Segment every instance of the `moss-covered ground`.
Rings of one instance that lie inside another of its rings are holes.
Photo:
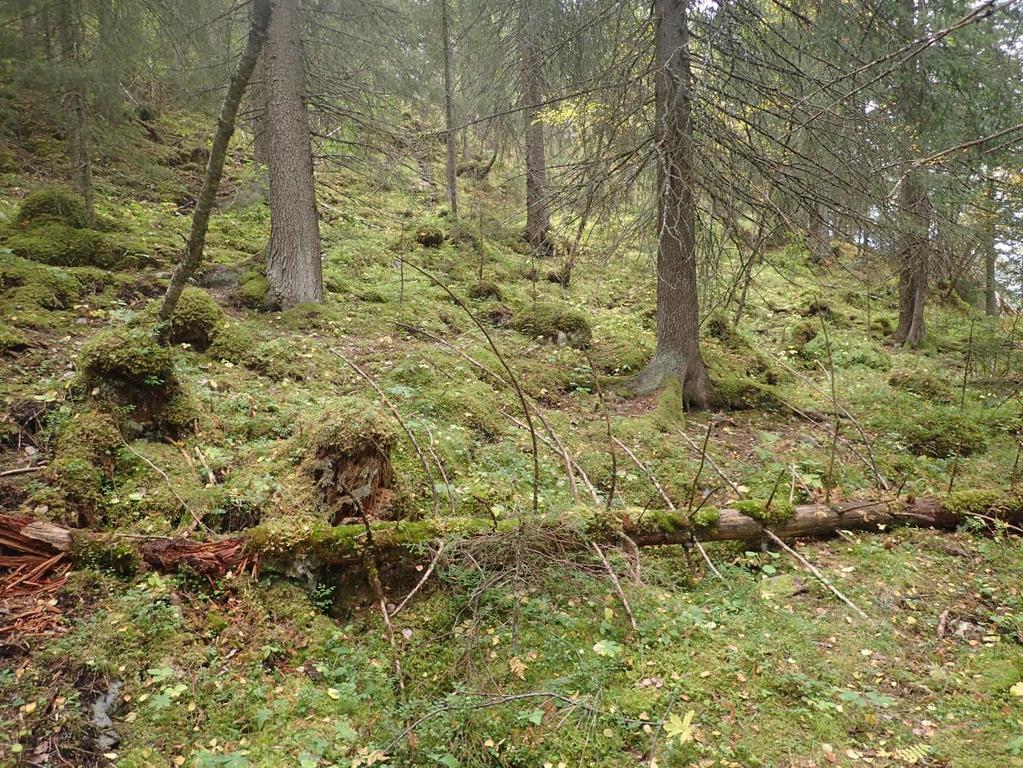
[[[578,258],[569,290],[544,278],[556,263],[536,265],[523,252],[514,169],[462,185],[464,220],[449,222],[419,173],[399,164],[366,173],[322,172],[325,303],[267,312],[260,260],[270,221],[239,141],[208,238],[207,264],[166,348],[149,348],[153,308],[180,250],[202,165],[187,159],[208,141],[208,120],[168,115],[158,127],[166,144],[149,142],[141,128],[123,127],[100,141],[97,181],[99,260],[56,258],[54,244],[32,245],[45,229],[18,220],[23,199],[42,184],[35,170],[42,161],[61,177],[60,152],[15,146],[0,191],[0,396],[6,412],[0,468],[47,463],[46,469],[0,478],[4,509],[126,534],[214,536],[274,519],[296,527],[326,519],[315,494],[315,439],[353,408],[390,417],[376,392],[342,358],[366,370],[418,439],[430,472],[397,424],[393,460],[397,494],[406,516],[515,517],[531,508],[533,469],[523,412],[503,366],[464,308],[403,258],[447,285],[488,330],[522,388],[590,480],[601,504],[611,487],[611,464],[598,380],[614,435],[636,455],[680,508],[696,494],[713,508],[744,500],[771,521],[787,516],[792,504],[1002,488],[1014,481],[1020,427],[1020,355],[1014,318],[988,319],[937,288],[931,297],[928,347],[914,353],[889,345],[894,293],[883,254],[863,254],[843,267],[810,266],[799,248],[777,249],[756,265],[741,320],[718,312],[736,255],[723,253],[721,278],[705,286],[705,357],[726,409],[682,417],[678,392],[634,398],[626,385],[654,348],[654,288],[649,242],[633,242],[608,260],[599,226]],[[972,525],[954,535],[906,530],[850,536],[798,548],[871,618],[854,615],[784,553],[722,544],[708,549],[725,579],[720,583],[681,550],[643,552],[638,568],[624,552],[608,550],[637,629],[596,556],[561,553],[557,540],[525,540],[517,568],[502,567],[498,543],[449,543],[427,587],[393,619],[405,690],[399,689],[384,624],[359,580],[309,564],[217,581],[98,568],[76,571],[57,597],[59,633],[15,638],[0,651],[0,765],[369,766],[999,766],[1023,765],[1023,566],[1018,538]],[[546,516],[594,501],[580,476],[574,494],[559,454],[540,442],[539,505]],[[616,502],[657,510],[666,505],[645,474],[617,450]],[[111,715],[120,742],[100,747],[92,702],[116,687],[123,702]],[[399,603],[416,573],[390,579],[388,599]],[[704,438],[718,472],[698,459]],[[138,375],[128,398],[118,379]]]

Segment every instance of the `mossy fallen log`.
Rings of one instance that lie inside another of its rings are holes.
[[[538,533],[547,530],[563,539],[577,539],[583,549],[589,542],[614,543],[626,537],[642,547],[721,541],[756,541],[766,538],[765,525],[780,539],[820,539],[835,535],[840,529],[878,532],[905,525],[952,531],[969,518],[989,522],[999,521],[1016,526],[1023,524],[1023,492],[1007,491],[961,491],[943,499],[925,498],[897,501],[767,507],[763,502],[745,501],[739,509],[702,509],[691,515],[681,511],[622,509],[609,511],[580,508],[524,521]],[[320,565],[362,567],[366,535],[363,525],[332,525],[301,518],[276,518],[234,536],[202,541],[183,538],[129,536],[70,528],[21,516],[0,515],[0,549],[44,557],[64,553],[79,565],[100,565],[126,571],[143,564],[160,571],[190,570],[212,578],[261,562],[286,568],[289,562],[302,560]],[[520,520],[455,517],[412,521],[378,521],[371,524],[374,544],[382,561],[399,560],[438,540],[463,540],[481,536],[514,535]]]

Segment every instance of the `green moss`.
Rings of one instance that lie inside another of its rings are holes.
[[[273,303],[270,297],[270,286],[263,272],[253,270],[245,273],[241,276],[237,292],[238,303],[245,307],[260,310],[269,309]]]
[[[23,351],[30,346],[30,342],[27,336],[16,329],[0,322],[0,354],[4,354]]]
[[[471,298],[478,300],[489,300],[487,299],[501,300],[503,296],[501,289],[496,283],[486,280],[478,280],[469,288],[468,293]]]
[[[796,350],[801,353],[807,343],[815,339],[821,332],[821,324],[819,320],[808,318],[802,318],[788,327],[786,334],[790,345]]]
[[[713,507],[705,506],[693,514],[691,519],[694,527],[704,529],[713,527],[719,522],[720,516],[719,510]]]
[[[665,381],[664,385],[658,393],[655,409],[652,415],[653,422],[661,432],[672,433],[676,427],[685,426],[683,388],[677,376],[668,376]]]
[[[96,570],[109,571],[123,577],[129,577],[141,570],[144,564],[136,549],[132,545],[130,540],[112,535],[103,536],[87,535],[77,535],[72,538],[71,556],[76,566]]]
[[[19,224],[29,224],[45,219],[59,222],[70,227],[81,228],[87,227],[88,223],[85,205],[81,197],[68,188],[56,186],[45,186],[36,189],[24,198],[19,208],[16,220]]]
[[[769,506],[765,499],[750,499],[734,501],[733,506],[736,510],[766,526],[775,525],[789,520],[795,513],[795,507],[790,501],[777,498],[772,499]]]
[[[969,414],[962,414],[948,409],[934,408],[915,415],[905,413],[900,432],[907,446],[914,454],[938,458],[948,458],[954,456],[968,456],[982,452],[987,448],[984,431]]]
[[[169,320],[165,338],[174,343],[187,343],[199,350],[204,350],[211,344],[224,317],[223,310],[209,294],[199,288],[185,287]]]
[[[205,350],[206,354],[214,360],[225,361],[239,365],[245,365],[258,343],[254,334],[247,326],[236,324],[231,324],[222,327],[218,330],[212,342]]]
[[[780,405],[776,390],[772,385],[767,385],[748,377],[740,376],[722,377],[712,376],[713,388],[713,402],[716,407],[727,410],[771,409]]]
[[[828,365],[828,348],[830,343],[831,358],[836,368],[862,367],[884,371],[891,367],[891,357],[885,349],[877,344],[869,341],[844,335],[831,335],[827,337],[821,333],[804,345],[800,355],[807,360]]]
[[[113,386],[124,389],[144,391],[162,391],[175,382],[173,353],[158,343],[151,328],[143,327],[117,328],[100,333],[88,342],[83,348],[79,358],[79,368],[86,386]]]
[[[119,265],[124,261],[124,251],[102,233],[89,229],[71,227],[59,221],[44,220],[22,230],[10,230],[5,244],[18,256],[41,263],[58,266],[91,266],[110,269]]]
[[[972,489],[957,491],[950,494],[943,500],[943,510],[959,517],[968,517],[972,515],[982,515],[999,519],[1018,518],[1023,512],[1023,492],[1013,488],[1000,488],[996,489]]]
[[[592,332],[588,321],[582,313],[568,307],[552,304],[533,304],[515,313],[510,323],[511,327],[526,335],[579,348],[588,346],[592,337]]]
[[[49,469],[50,478],[59,493],[55,498],[58,507],[52,511],[53,516],[73,525],[84,523],[95,524],[99,521],[104,487],[110,481],[116,452],[122,441],[114,419],[106,413],[90,409],[76,413],[64,426],[59,435],[54,456]]]
[[[926,400],[941,403],[950,403],[955,398],[952,389],[945,380],[927,371],[899,369],[892,372],[887,381],[892,387],[912,393]]]

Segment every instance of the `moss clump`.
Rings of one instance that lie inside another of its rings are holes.
[[[943,503],[944,510],[958,517],[968,517],[972,515],[983,515],[999,519],[1018,518],[1023,512],[1023,493],[1016,489],[1006,489],[974,489],[958,491],[948,495]]]
[[[728,319],[723,314],[717,313],[707,318],[704,325],[704,335],[717,339],[727,346],[735,348],[746,344],[745,340]]]
[[[273,301],[270,295],[270,289],[269,282],[261,271],[253,270],[242,274],[237,291],[237,301],[241,306],[252,309],[265,310],[272,308]]]
[[[424,247],[429,248],[438,248],[444,241],[446,237],[443,231],[435,225],[429,224],[421,224],[417,229],[414,236],[415,241]]]
[[[901,428],[902,437],[908,447],[914,454],[936,458],[948,458],[954,456],[968,456],[982,452],[987,448],[983,429],[966,414],[936,408],[922,413],[914,419],[907,420]]]
[[[792,518],[795,513],[795,507],[790,501],[774,498],[768,504],[767,500],[757,499],[737,500],[733,505],[736,510],[766,526],[775,525],[782,523]]]
[[[794,349],[801,353],[807,343],[814,340],[821,333],[821,325],[819,321],[814,319],[805,318],[799,320],[790,326],[787,330],[787,335],[789,342]]]
[[[727,376],[719,378],[712,375],[713,391],[713,404],[720,409],[729,410],[769,409],[778,407],[780,403],[776,390],[772,385],[764,384],[751,378],[742,376]]]
[[[550,304],[534,304],[521,310],[514,315],[510,323],[511,327],[525,335],[579,348],[588,346],[592,337],[592,332],[586,317],[576,310],[562,306]]]
[[[161,530],[169,529],[190,512],[203,518],[216,499],[216,492],[221,487],[206,489],[199,470],[189,463],[177,447],[168,443],[139,440],[133,442],[130,447],[119,452],[115,473],[117,484],[105,498],[106,512],[112,523],[128,525],[140,520],[148,520],[149,526]],[[160,471],[153,470],[153,466],[159,467]]]
[[[154,427],[157,431],[172,434],[180,434],[190,431],[198,410],[193,400],[182,388],[175,374],[173,351],[157,342],[152,327],[116,328],[99,334],[86,344],[79,357],[80,381],[94,397],[128,411],[129,420],[137,425]]]
[[[16,220],[19,224],[26,225],[45,219],[56,221],[75,228],[86,228],[88,224],[85,206],[82,198],[68,188],[56,186],[44,186],[35,190],[24,198],[19,208]]]
[[[141,557],[129,540],[114,536],[105,536],[101,537],[75,537],[72,541],[71,558],[80,567],[111,572],[123,577],[130,577],[140,571],[144,565]]]
[[[222,326],[217,332],[211,343],[205,350],[206,354],[214,360],[229,362],[238,365],[246,365],[251,358],[253,350],[258,344],[255,335],[245,326],[237,324]]]
[[[0,354],[5,354],[23,351],[30,346],[30,341],[23,333],[5,324],[0,324]]]
[[[58,492],[54,499],[57,508],[53,510],[54,515],[73,525],[87,524],[94,525],[98,523],[104,487],[111,479],[116,452],[121,443],[120,434],[112,416],[90,408],[75,414],[64,426],[60,432],[54,456],[49,469],[51,479]]]
[[[88,342],[82,350],[79,360],[79,366],[85,385],[149,392],[163,391],[176,382],[174,371],[174,357],[171,351],[158,343],[150,328],[143,327],[113,329],[100,333]]]
[[[205,350],[211,344],[224,317],[223,310],[209,294],[199,288],[185,287],[167,325],[166,339],[175,343],[188,343],[200,350]]]
[[[654,425],[663,433],[673,432],[676,427],[683,426],[685,422],[684,411],[684,399],[683,387],[677,376],[672,375],[666,378],[664,385],[658,393],[656,404],[652,417]]]
[[[468,292],[470,297],[477,300],[489,300],[487,299],[501,300],[503,296],[502,292],[497,284],[491,281],[485,280],[479,280],[471,286]]]
[[[889,377],[888,382],[892,387],[912,393],[926,400],[941,403],[951,403],[954,398],[952,390],[948,383],[934,374],[926,371],[916,371],[904,369],[899,369],[892,372]]]
[[[697,528],[704,529],[713,527],[720,521],[720,514],[719,510],[713,507],[709,507],[705,506],[694,513],[691,519],[692,525]]]
[[[11,232],[6,241],[6,246],[19,256],[33,261],[56,266],[92,266],[107,269],[118,266],[123,260],[123,251],[115,246],[104,234],[90,229],[71,227],[59,221],[45,220],[33,224],[27,229]]]

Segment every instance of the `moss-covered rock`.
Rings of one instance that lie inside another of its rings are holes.
[[[952,388],[945,380],[930,372],[921,370],[898,369],[892,372],[888,379],[888,383],[894,388],[912,393],[926,400],[941,403],[949,403],[953,401],[954,395]]]
[[[725,410],[773,409],[779,406],[780,402],[775,387],[745,376],[726,376],[722,377],[712,376],[713,390],[712,401],[715,407]]]
[[[16,219],[19,224],[25,225],[47,219],[65,224],[70,227],[83,228],[89,226],[85,206],[81,197],[68,188],[57,186],[45,186],[36,189],[24,198],[19,208]]]
[[[583,314],[569,307],[552,304],[533,304],[515,313],[510,323],[511,327],[528,336],[580,348],[588,346],[593,335],[589,323]]]
[[[0,355],[23,351],[30,346],[30,342],[27,336],[20,331],[3,323],[0,323]]]
[[[199,350],[205,350],[213,341],[224,318],[223,310],[209,294],[199,288],[185,287],[167,325],[166,339],[174,343],[187,343]]]
[[[984,431],[978,423],[968,414],[961,414],[949,409],[933,408],[922,412],[914,417],[907,413],[901,428],[902,437],[908,447],[914,454],[937,458],[948,458],[954,456],[969,456],[986,450],[986,441]]]
[[[256,270],[251,270],[241,275],[236,295],[238,304],[247,308],[261,310],[267,310],[272,308],[273,302],[268,281],[263,272]]]
[[[41,263],[58,266],[92,266],[107,269],[119,266],[124,260],[124,252],[104,234],[94,230],[69,226],[63,222],[46,219],[35,223],[23,230],[14,229],[9,232],[5,245],[18,256]]]
[[[501,300],[503,296],[501,289],[496,283],[484,279],[479,280],[470,287],[468,292],[470,297],[477,300],[489,300],[487,299]]]

